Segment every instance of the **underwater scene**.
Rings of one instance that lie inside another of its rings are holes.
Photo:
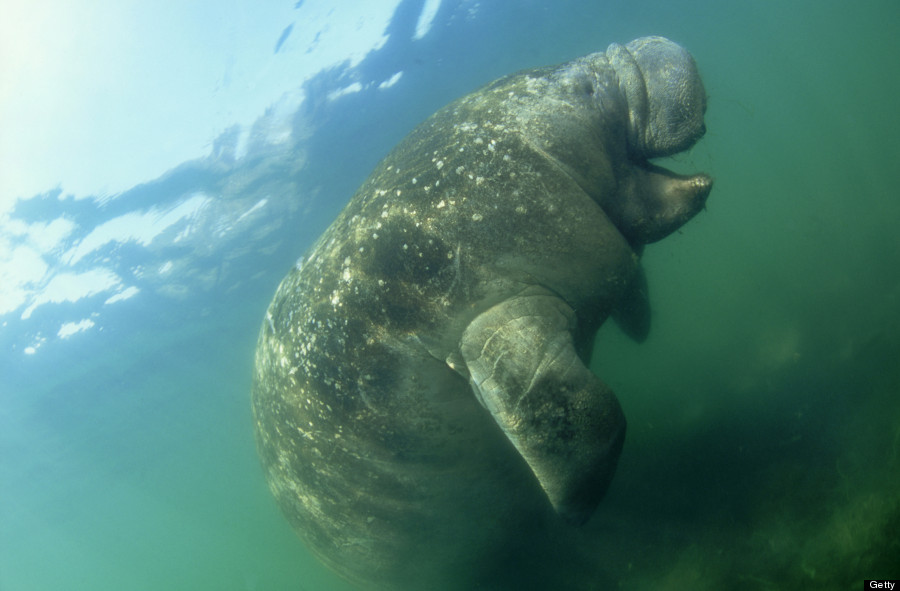
[[[857,589],[868,579],[900,579],[900,202],[897,154],[900,53],[900,5],[886,1],[711,2],[536,0],[304,0],[284,2],[103,3],[11,0],[0,23],[0,479],[0,591],[245,590],[349,591],[367,588],[365,571],[351,583],[317,558],[322,553],[275,498],[294,485],[272,486],[272,465],[287,465],[255,430],[262,413],[250,405],[258,386],[257,348],[279,327],[268,307],[283,279],[303,271],[311,285],[318,279],[308,252],[393,147],[437,110],[505,75],[562,63],[646,36],[664,36],[691,52],[706,92],[705,133],[689,150],[648,153],[654,164],[682,175],[709,174],[714,186],[697,217],[639,251],[653,320],[647,339],[638,343],[610,319],[589,344],[589,367],[614,393],[629,426],[608,488],[585,523],[562,530],[578,557],[553,557],[542,576],[528,573],[527,552],[446,559],[450,575],[434,589],[706,590]],[[471,520],[449,516],[476,547],[490,536],[538,554],[544,508],[522,529],[497,531],[488,510]],[[466,271],[463,236],[447,253],[448,270]],[[474,568],[508,574],[507,583],[476,583]],[[509,506],[526,506],[530,491],[509,490]],[[552,268],[558,278],[579,273],[574,262]],[[515,237],[537,247],[556,235]],[[494,410],[490,392],[481,390],[477,402]],[[342,345],[359,358],[367,342]],[[312,473],[335,469],[325,457]],[[509,472],[531,474],[523,460]],[[421,565],[409,558],[409,581]],[[319,344],[336,334],[322,328]],[[447,294],[460,286],[448,275]]]

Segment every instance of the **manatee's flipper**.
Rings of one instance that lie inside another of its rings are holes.
[[[574,347],[572,333],[575,327],[575,313],[565,302],[552,295],[526,295],[506,300],[476,317],[462,335],[461,350],[476,395],[529,465],[558,514],[572,523],[582,523],[587,520],[606,491],[614,472],[624,439],[625,419],[616,397],[580,360]]]
[[[642,265],[638,265],[631,282],[625,294],[617,308],[612,313],[612,317],[620,329],[629,337],[639,343],[643,342],[648,336],[651,324],[651,313],[646,275]]]

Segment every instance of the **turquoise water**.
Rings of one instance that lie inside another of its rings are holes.
[[[417,122],[448,101],[508,71],[562,61],[646,34],[662,34],[684,44],[697,59],[709,96],[706,138],[667,167],[712,173],[716,181],[706,212],[644,254],[655,323],[647,343],[634,345],[609,325],[600,332],[592,366],[617,393],[629,420],[629,433],[613,486],[589,525],[611,589],[847,589],[867,578],[900,578],[900,273],[897,114],[900,8],[893,2],[684,2],[574,2],[443,3],[432,32],[417,43],[389,43],[360,67],[386,76],[403,67],[405,82],[380,94],[360,93],[332,103],[310,101],[297,116],[307,134],[289,152],[263,151],[225,167],[194,164],[123,194],[117,201],[146,208],[200,188],[222,200],[221,211],[246,211],[263,196],[269,200],[247,234],[182,258],[177,250],[100,252],[130,268],[173,259],[184,278],[147,282],[124,310],[102,313],[102,328],[54,345],[52,337],[31,356],[22,351],[41,334],[53,336],[60,318],[86,302],[66,302],[40,307],[26,320],[20,308],[2,317],[0,405],[0,590],[289,589],[337,591],[351,588],[310,558],[271,500],[255,456],[248,401],[253,351],[265,308],[283,274],[340,208],[378,159]],[[109,213],[53,195],[16,210],[20,219],[51,220],[60,212],[84,222]],[[323,73],[308,89],[312,99],[346,83]],[[410,27],[402,10],[393,23],[396,38]],[[283,48],[279,28],[270,43]]]

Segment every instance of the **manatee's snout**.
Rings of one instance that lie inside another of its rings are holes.
[[[619,90],[627,108],[627,154],[633,165],[631,175],[620,184],[621,189],[617,197],[600,201],[604,210],[631,244],[645,244],[659,240],[676,230],[703,209],[712,187],[712,179],[707,175],[682,176],[649,163],[650,159],[672,155],[690,148],[705,134],[706,93],[693,58],[683,47],[667,39],[658,36],[638,38],[625,45],[611,44],[605,54],[615,72]]]
[[[635,156],[646,159],[671,155],[688,149],[702,137],[706,130],[703,119],[706,108],[706,93],[693,58],[683,47],[665,38],[655,36],[639,38],[625,45],[611,44],[606,53],[618,76],[619,86],[627,101],[629,120],[629,149]]]

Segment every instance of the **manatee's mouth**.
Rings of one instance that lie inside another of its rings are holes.
[[[695,128],[688,130],[682,129],[682,133],[676,135],[678,141],[664,141],[659,137],[660,133],[653,133],[651,129],[647,131],[648,136],[644,138],[642,142],[637,142],[629,147],[633,151],[632,158],[637,161],[642,160],[666,160],[689,151],[705,136],[707,129],[705,122],[701,120]],[[706,112],[705,106],[701,115]]]
[[[678,229],[704,208],[712,188],[713,179],[706,173],[681,174],[670,170],[648,160],[642,160],[635,163],[637,185],[635,194],[631,196],[638,201],[636,210],[625,220],[624,226],[620,228],[632,244],[648,244],[662,239]]]
[[[680,169],[687,168],[670,156],[658,158],[638,160],[634,162],[635,166],[645,171],[649,174],[659,175],[673,181],[682,181],[693,179],[707,183],[711,190],[712,177],[706,173],[700,172],[685,172]],[[704,198],[708,197],[708,191]]]
[[[697,183],[707,186],[707,190],[702,197],[704,201],[708,197],[712,182],[712,177],[706,173],[688,170],[687,164],[676,159],[679,154],[684,154],[684,150],[668,155],[651,158],[632,158],[634,165],[650,174],[660,175],[674,181],[684,181],[692,179]],[[700,136],[707,130],[704,124]]]
[[[669,206],[682,206],[695,213],[704,208],[712,188],[713,180],[711,176],[702,172],[693,172],[687,173],[677,172],[653,162],[647,161],[643,163],[643,168],[650,174],[662,178],[660,190],[665,193],[663,197],[667,202]]]

